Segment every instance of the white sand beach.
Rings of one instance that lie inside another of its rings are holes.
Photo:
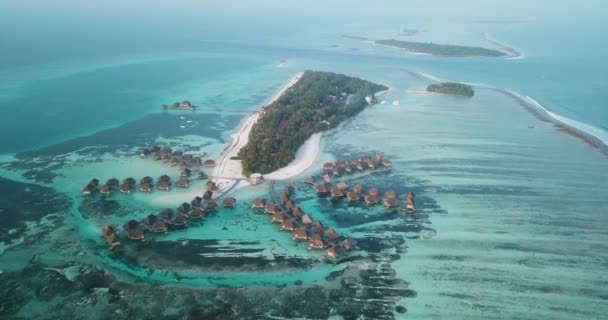
[[[315,133],[301,146],[296,153],[295,159],[289,163],[286,167],[281,168],[269,174],[265,175],[265,179],[280,180],[284,180],[294,178],[301,174],[314,165],[320,152],[322,133]]]
[[[213,180],[218,186],[221,194],[234,189],[249,185],[242,173],[242,165],[240,160],[230,160],[231,157],[236,157],[241,149],[248,143],[249,136],[251,129],[260,116],[260,111],[251,116],[244,122],[239,131],[232,135],[232,143],[222,154],[216,163],[216,167],[212,174]],[[289,82],[266,103],[270,104],[279,99],[281,95],[298,81],[304,73],[300,72],[291,78]]]

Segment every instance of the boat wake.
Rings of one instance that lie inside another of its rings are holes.
[[[514,91],[505,88],[501,88],[485,84],[456,81],[452,81],[470,85],[476,87],[488,89],[500,92],[514,99],[527,110],[534,114],[539,120],[551,122],[555,124],[558,130],[578,138],[582,140],[586,143],[601,150],[603,153],[608,154],[608,131],[598,127],[572,119],[554,112],[550,110],[533,98],[529,96],[520,94]],[[431,81],[438,82],[445,82],[451,80],[442,79],[438,77],[421,72],[409,72],[412,74],[417,74],[418,77]]]

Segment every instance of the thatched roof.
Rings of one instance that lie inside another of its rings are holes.
[[[111,191],[111,190],[110,186],[107,185],[103,185],[100,189],[100,193],[101,193],[105,195],[110,195]]]
[[[309,184],[314,184],[315,178],[312,176],[311,176],[304,181]]]
[[[318,249],[322,249],[325,247],[325,243],[321,237],[320,235],[312,235],[308,240],[310,249],[311,248]]]
[[[364,198],[365,202],[369,205],[377,204],[379,201],[378,197],[375,195],[366,195]]]
[[[168,219],[172,218],[174,213],[173,209],[168,208],[166,209],[165,209],[159,213],[159,216],[164,219]]]
[[[379,191],[377,188],[371,188],[370,190],[369,188],[368,195],[373,195],[378,196],[380,192]]]
[[[356,168],[361,171],[363,171],[365,169],[366,165],[363,163],[360,162],[356,164]]]
[[[333,241],[337,240],[340,236],[331,228],[330,228],[325,231],[325,234],[329,240]]]
[[[282,224],[281,229],[284,230],[291,231],[295,230],[295,226],[293,220],[289,219],[284,219],[282,222]]]
[[[203,210],[199,208],[193,208],[193,209],[189,211],[188,216],[190,219],[194,219],[197,220],[202,218],[204,214]]]
[[[325,230],[325,229],[321,222],[318,221],[314,221],[311,225],[311,227],[314,232],[318,234],[322,234]]]
[[[349,237],[340,243],[340,244],[344,249],[349,250],[354,247],[357,243],[357,241],[352,238]]]
[[[340,182],[336,185],[338,189],[339,188],[341,190],[345,190],[349,187],[348,186],[345,182],[342,181]]]
[[[118,237],[115,233],[114,229],[110,226],[104,226],[102,229],[102,234],[104,237],[110,248],[114,248],[116,246],[120,245],[120,242]]]
[[[384,203],[386,207],[390,207],[389,208],[398,206],[398,202],[396,198],[385,198]]]
[[[155,180],[152,177],[148,176],[144,177],[140,180],[140,183],[151,183]]]
[[[331,190],[331,193],[332,197],[336,198],[340,198],[344,196],[344,192],[340,189],[339,188],[335,188]]]
[[[148,183],[142,183],[141,185],[140,183],[140,187],[139,190],[143,192],[150,192],[152,190],[152,186]]]
[[[392,162],[388,159],[382,159],[381,161],[382,165],[386,167],[390,167],[392,164]]]
[[[183,225],[187,223],[187,218],[182,215],[176,215],[171,221],[172,224],[177,225]]]
[[[346,196],[349,201],[356,201],[360,200],[360,195],[357,193],[353,191],[351,191],[347,193]]]
[[[203,199],[206,200],[210,200],[212,198],[213,194],[211,191],[208,190],[207,189],[203,195]]]
[[[94,188],[98,186],[99,182],[99,180],[95,178],[93,178],[93,180],[92,178],[88,184],[89,187]]]
[[[187,168],[185,168],[185,169],[181,171],[180,176],[185,177],[189,177],[191,174],[191,170]]]
[[[339,246],[331,246],[327,251],[327,253],[330,257],[335,258],[336,258],[341,255],[345,252],[343,248]]]
[[[344,168],[346,164],[346,162],[342,160],[338,160],[337,162],[336,160],[335,167]]]
[[[341,174],[339,169],[338,168],[334,168],[332,171],[333,175],[337,177],[339,177]]]
[[[272,204],[269,204],[265,206],[265,212],[270,214],[274,214],[274,213],[279,211],[279,209],[276,205]]]
[[[329,162],[327,162],[323,164],[323,170],[328,170],[326,171],[333,170],[334,166],[333,163]]]
[[[369,156],[366,156],[362,157],[361,161],[365,163],[368,163],[372,161],[372,158]]]
[[[307,224],[306,225],[313,223],[313,221],[311,217],[307,214],[303,215],[301,219],[303,224]]]
[[[171,148],[167,147],[163,148],[159,151],[162,153],[169,154],[171,153]]]
[[[125,184],[122,184],[120,188],[120,192],[125,193],[130,193],[132,190],[132,186],[129,184],[123,183]]]
[[[319,184],[315,186],[315,192],[318,193],[327,193],[328,191],[326,186],[322,184]]]
[[[331,177],[327,174],[323,175],[322,177],[326,183],[331,183],[332,180]]]
[[[184,188],[188,188],[189,186],[189,180],[184,178],[179,180],[176,183],[176,187]]]
[[[106,185],[111,186],[109,187],[113,187],[118,186],[119,182],[119,180],[115,178],[111,178],[106,181]]]
[[[346,165],[344,169],[346,173],[352,173],[353,171],[353,169],[351,165],[349,164],[347,165]]]
[[[375,156],[375,160],[377,161],[381,161],[383,158],[383,156],[379,154],[376,154]]]
[[[197,197],[194,197],[190,204],[195,207],[200,207],[203,201],[203,199],[199,196],[195,196]]]
[[[158,222],[158,216],[154,215],[155,214],[150,214],[142,220],[142,223],[147,225],[149,226],[153,225],[157,220]]]
[[[302,210],[298,207],[294,207],[294,208],[291,212],[294,218],[297,219],[301,218],[303,215],[304,214]]]
[[[416,199],[415,198],[415,194],[412,192],[408,192],[406,196],[408,198]]]
[[[128,184],[132,186],[134,186],[136,184],[136,180],[132,177],[128,177],[130,178],[127,178],[123,180],[123,184]]]
[[[167,231],[168,227],[167,224],[161,221],[154,223],[151,228],[152,232],[158,233],[162,233]]]
[[[204,161],[204,166],[207,167],[214,167],[215,165],[215,161],[210,159]]]
[[[272,222],[278,222],[282,223],[285,219],[285,216],[283,212],[277,212],[272,215]]]
[[[159,183],[157,187],[160,190],[165,190],[163,191],[169,190],[169,183],[166,181],[163,181],[159,182]]]
[[[265,204],[265,200],[263,199],[258,198],[252,201],[252,207],[255,208],[264,208]]]
[[[353,187],[353,191],[359,194],[362,194],[363,190],[363,186],[360,184],[358,184]]]
[[[187,213],[190,209],[190,204],[185,202],[183,202],[177,209],[178,212],[183,213]]]
[[[396,199],[397,198],[397,194],[394,190],[390,190],[386,192],[385,193],[385,198],[394,198]]]
[[[144,238],[144,234],[142,230],[138,228],[137,228],[130,230],[128,235],[129,239],[134,240],[143,240]]]
[[[217,202],[213,201],[206,202],[202,209],[206,212],[211,212],[217,209],[218,207],[218,206]]]
[[[359,162],[359,160],[352,158],[353,159],[349,159],[348,163],[352,165],[357,165]]]
[[[236,202],[236,199],[232,197],[227,197],[222,200],[223,207],[234,207]]]
[[[127,230],[128,231],[139,227],[139,222],[133,219],[132,219],[123,225],[123,229]]]
[[[308,233],[306,229],[304,228],[296,228],[295,231],[294,235],[294,239],[303,240],[307,240],[308,238]]]
[[[171,179],[168,175],[164,174],[165,175],[161,175],[158,179],[159,182],[165,181],[166,182],[170,182],[171,180]]]
[[[172,156],[173,155],[177,157],[181,156],[183,153],[184,152],[176,150],[172,152]]]

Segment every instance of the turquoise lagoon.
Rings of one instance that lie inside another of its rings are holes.
[[[523,59],[448,59],[412,56],[340,36],[346,34],[378,38],[395,35],[401,26],[384,21],[329,27],[320,32],[305,31],[280,41],[272,37],[244,38],[223,42],[213,38],[172,52],[154,45],[122,55],[112,51],[101,57],[80,53],[78,63],[57,61],[6,67],[1,72],[0,106],[4,115],[0,120],[3,187],[12,192],[2,200],[7,225],[1,229],[0,261],[7,318],[104,318],[110,315],[127,315],[135,318],[214,317],[355,318],[362,314],[370,318],[480,318],[489,319],[568,318],[602,319],[607,311],[607,251],[608,164],[604,147],[596,148],[556,129],[553,122],[540,121],[504,93],[478,86],[474,99],[409,94],[408,90],[424,88],[433,81],[419,74],[507,89],[531,96],[552,111],[603,130],[608,126],[608,115],[602,107],[606,84],[600,71],[602,46],[589,54],[551,40],[544,48],[536,41],[557,26],[531,23],[500,24],[459,23],[450,39],[445,35],[452,25],[411,20],[429,30],[415,40],[447,41],[457,37],[458,43],[490,46],[483,37],[484,31],[524,53]],[[124,241],[120,254],[107,249],[99,230],[104,224],[118,225],[189,201],[204,188],[204,181],[197,181],[187,190],[83,199],[79,191],[93,177],[100,179],[169,175],[177,179],[178,169],[137,157],[138,148],[153,144],[167,145],[208,158],[217,158],[250,110],[260,109],[293,74],[308,69],[341,72],[387,85],[391,88],[382,98],[390,103],[375,105],[341,127],[325,135],[317,165],[301,176],[319,175],[322,162],[380,153],[392,159],[393,169],[343,178],[348,183],[416,193],[418,213],[410,217],[378,207],[354,206],[317,198],[309,186],[295,182],[295,199],[305,212],[341,233],[358,239],[360,248],[340,263],[328,263],[323,252],[313,252],[271,223],[269,216],[251,211],[248,203],[256,197],[270,198],[268,185],[240,189],[232,195],[238,200],[236,209],[221,209],[198,225],[159,236],[148,235],[145,245]],[[160,112],[160,105],[188,99],[202,108],[194,113]],[[576,29],[561,30],[563,37],[580,40]],[[276,67],[280,60],[287,60],[285,67]]]

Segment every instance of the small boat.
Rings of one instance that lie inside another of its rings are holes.
[[[192,121],[191,120],[187,120],[186,123],[192,123]]]
[[[182,125],[178,126],[183,129],[187,128],[186,127]]]
[[[185,118],[186,117],[180,116],[180,119],[184,120]]]

